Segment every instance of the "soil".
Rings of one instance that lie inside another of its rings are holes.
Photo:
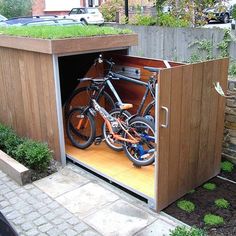
[[[193,202],[196,208],[194,212],[190,213],[185,212],[177,207],[177,201],[163,211],[168,214],[182,221],[191,226],[195,226],[199,228],[205,228],[209,236],[231,236],[236,235],[236,184],[231,183],[216,177],[208,181],[216,184],[216,189],[212,191],[207,190],[201,187],[197,188],[195,192],[187,194],[183,197],[181,199],[189,200]],[[225,223],[222,225],[214,227],[207,227],[204,223],[203,219],[205,214],[209,213],[218,215],[223,217]],[[227,209],[219,209],[214,205],[214,201],[219,198],[223,198],[230,202],[230,207]]]
[[[59,166],[58,162],[57,162],[53,160],[51,160],[50,164],[46,171],[42,172],[40,172],[30,169],[31,173],[31,178],[32,182],[40,179],[50,175],[58,171],[59,167]]]

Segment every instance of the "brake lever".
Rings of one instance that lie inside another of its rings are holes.
[[[97,59],[95,59],[94,64],[94,66],[96,66],[98,62],[99,64],[103,63],[103,60],[102,55],[101,53]]]

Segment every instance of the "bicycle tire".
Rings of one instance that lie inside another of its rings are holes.
[[[64,107],[64,114],[66,119],[67,119],[70,112],[70,111],[76,107],[83,107],[88,105],[90,100],[89,93],[94,91],[95,89],[94,87],[94,89],[90,87],[82,87],[73,91],[73,92],[67,100]],[[99,97],[97,102],[101,105],[99,100],[104,97],[106,106],[108,110],[108,111],[114,109],[115,107],[115,103],[109,94],[105,91],[104,90],[101,94],[101,96]],[[78,99],[80,96],[83,100],[79,105],[78,100]],[[85,99],[88,98],[88,101]],[[98,92],[98,90],[95,91]]]
[[[75,147],[82,149],[85,149],[92,145],[96,135],[96,127],[94,118],[90,113],[89,111],[88,111],[84,113],[84,110],[81,108],[73,108],[75,109],[71,110],[68,116],[66,128],[67,137]],[[87,125],[88,123],[90,127],[86,127]]]
[[[138,116],[133,119],[129,122],[129,132],[138,138],[141,138],[138,144],[133,144],[126,142],[124,142],[124,149],[125,153],[129,159],[131,161],[132,161],[135,166],[147,166],[152,164],[155,160],[155,152],[154,154],[156,144],[155,143],[155,134],[154,123],[147,120],[143,117]],[[125,132],[123,137],[127,138],[127,134]],[[134,133],[138,133],[139,137],[138,136]],[[148,151],[153,151],[149,154]],[[131,131],[135,129],[135,132]]]
[[[123,143],[121,143],[118,141],[112,139],[112,137],[109,137],[109,133],[107,132],[106,123],[104,122],[102,126],[103,137],[104,137],[106,145],[112,149],[116,151],[122,151],[123,149]],[[114,109],[110,112],[109,113],[110,115],[117,118],[119,116],[120,118],[120,112],[121,110],[117,108],[118,109]],[[124,117],[126,119],[132,115],[127,111],[126,110],[122,112],[122,114]],[[118,133],[123,136],[123,130],[121,129],[116,133]]]
[[[155,100],[151,101],[145,108],[143,113],[143,117],[146,117],[144,116],[148,115],[152,116],[155,121]]]

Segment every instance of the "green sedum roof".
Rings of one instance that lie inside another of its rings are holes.
[[[50,39],[62,39],[67,38],[86,37],[93,36],[110,35],[127,34],[131,34],[132,32],[131,30],[127,29],[121,29],[109,27],[89,26],[83,26],[77,25],[75,26],[32,26],[4,27],[0,27],[0,34],[14,36],[18,36],[35,38]]]

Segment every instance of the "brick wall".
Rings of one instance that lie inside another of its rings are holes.
[[[222,156],[236,163],[236,93],[236,80],[234,79],[229,79],[228,84],[228,93],[234,94],[235,95],[231,98],[226,99],[225,121],[225,127],[224,140],[223,145]]]
[[[32,15],[44,15],[45,4],[44,0],[34,0],[33,2],[32,11]]]

